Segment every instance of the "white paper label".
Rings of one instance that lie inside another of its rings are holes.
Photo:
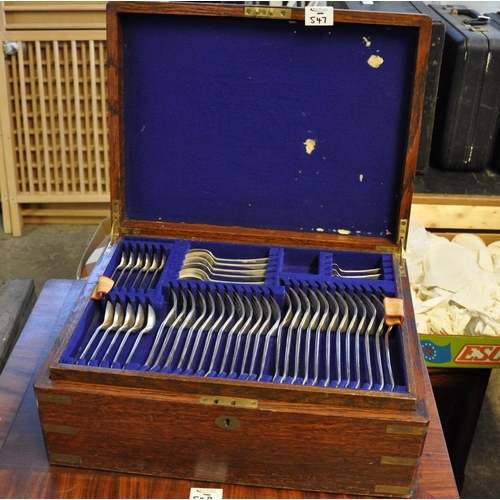
[[[207,488],[190,488],[190,495],[189,499],[204,500],[218,500],[223,498],[222,493],[223,495],[223,489]]]
[[[334,7],[324,6],[326,7],[305,7],[305,26],[333,26],[334,22]]]

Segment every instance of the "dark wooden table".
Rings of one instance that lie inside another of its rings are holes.
[[[32,385],[34,377],[82,289],[83,282],[69,280],[50,280],[45,286],[0,378],[0,498],[189,498],[191,488],[222,488],[224,498],[346,498],[345,495],[325,494],[309,492],[190,481],[96,471],[49,465],[46,455]],[[430,424],[418,476],[418,484],[414,491],[414,498],[459,498],[430,383],[426,376],[426,386]]]
[[[429,374],[451,462],[459,492],[463,487],[465,479],[465,469],[488,385],[491,369],[443,368],[429,368]]]

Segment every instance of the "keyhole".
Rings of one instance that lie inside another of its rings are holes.
[[[226,430],[235,430],[239,428],[241,424],[238,418],[233,416],[225,415],[221,415],[215,419],[215,424],[220,428]]]

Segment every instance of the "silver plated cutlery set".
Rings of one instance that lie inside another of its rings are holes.
[[[323,287],[301,286],[297,288],[289,286],[281,300],[259,289],[251,293],[242,293],[222,287],[182,286],[170,287],[167,313],[162,318],[150,304],[146,305],[106,301],[102,321],[94,331],[78,356],[77,364],[125,369],[129,368],[157,372],[301,385],[393,391],[396,387],[392,364],[395,345],[391,345],[391,327],[385,325],[382,298],[379,290],[366,290],[362,292],[327,285]]]
[[[281,273],[271,286],[265,281],[270,268],[270,258],[221,258],[202,248],[186,249],[178,260],[176,274],[161,275],[167,267],[168,249],[149,245],[123,246],[109,275],[115,282],[113,291],[95,303],[94,318],[68,362],[105,368],[123,369],[295,385],[390,391],[398,390],[406,385],[399,362],[400,335],[391,335],[395,328],[386,325],[383,300],[386,293],[384,286],[366,281],[383,279],[382,267],[362,269],[342,269],[334,262],[321,278],[306,274]]]

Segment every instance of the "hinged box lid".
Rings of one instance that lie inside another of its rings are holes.
[[[148,5],[146,10],[132,2],[112,3],[108,7],[109,100],[110,112],[110,155],[115,233],[156,234],[178,237],[277,243],[287,241],[306,246],[357,246],[368,249],[399,244],[401,223],[409,218],[431,23],[427,16],[345,11],[335,11],[334,26],[305,27],[303,9],[287,9],[287,19],[258,18],[255,10],[242,6],[159,4]]]

